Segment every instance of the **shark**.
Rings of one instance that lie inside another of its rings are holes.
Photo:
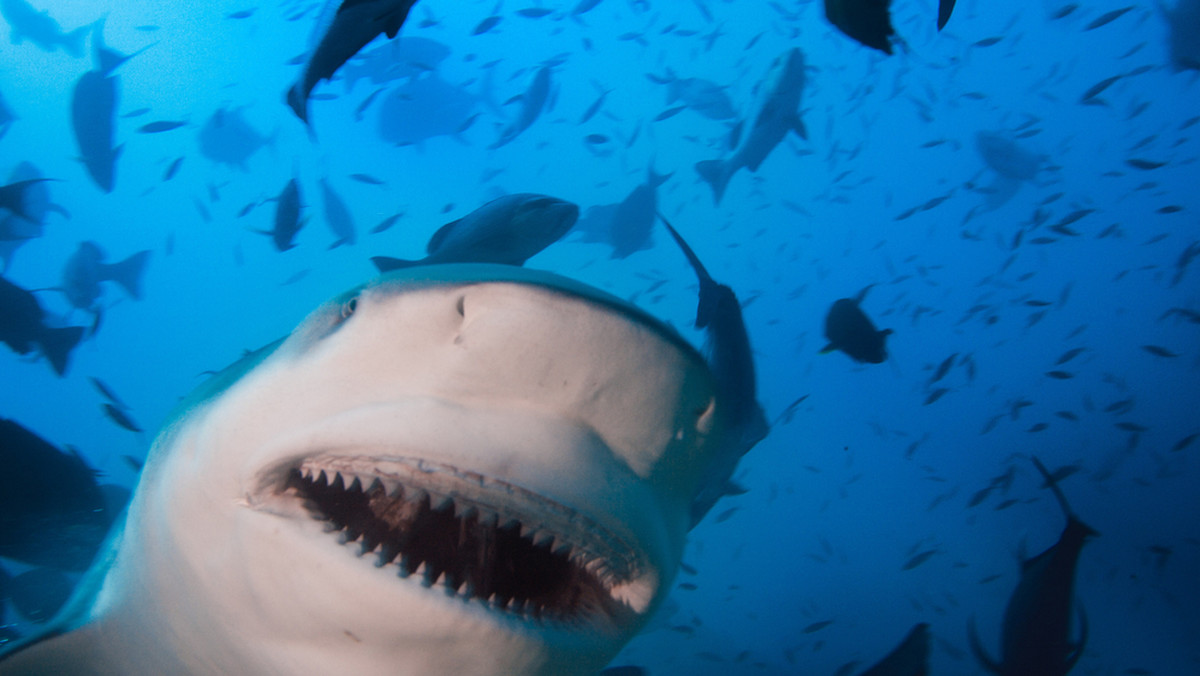
[[[1066,517],[1067,522],[1057,542],[1036,556],[1022,562],[1019,581],[1010,598],[1003,619],[1000,661],[992,659],[983,648],[972,617],[968,625],[970,646],[975,656],[988,671],[1001,676],[1043,675],[1048,676],[1064,676],[1070,672],[1083,653],[1088,633],[1086,618],[1081,606],[1077,607],[1080,620],[1080,638],[1073,642],[1070,637],[1076,565],[1084,543],[1098,533],[1079,519],[1071,509],[1055,478],[1037,458],[1033,456],[1032,460]]]
[[[695,168],[703,180],[712,186],[715,204],[719,204],[732,176],[744,166],[754,173],[771,152],[791,131],[807,139],[807,131],[797,111],[806,81],[804,56],[799,48],[791,48],[776,58],[763,81],[757,87],[758,101],[747,132],[742,135],[741,142],[732,155],[725,159],[704,160],[696,163]]]
[[[312,90],[320,81],[330,79],[347,61],[381,34],[391,39],[396,37],[417,0],[328,0],[322,15],[314,31],[313,48],[298,79],[285,93],[285,101],[301,121],[308,125],[308,101]]]
[[[319,306],[286,337],[255,351],[216,375],[180,403],[153,443],[127,511],[71,598],[42,634],[24,640],[0,656],[0,674],[474,674],[592,674],[600,671],[649,618],[671,587],[690,525],[690,506],[723,436],[718,387],[702,355],[668,325],[622,299],[553,273],[496,264],[449,264],[408,268],[374,279]]]

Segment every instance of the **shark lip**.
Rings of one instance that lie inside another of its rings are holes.
[[[373,556],[376,568],[395,567],[399,578],[414,578],[427,588],[438,587],[451,597],[485,604],[490,610],[521,619],[568,622],[602,618],[622,623],[645,611],[656,589],[644,556],[634,547],[587,516],[549,498],[501,480],[447,465],[411,457],[321,455],[286,464],[277,475],[275,493],[300,501],[310,517],[326,523],[326,530],[364,559]]]

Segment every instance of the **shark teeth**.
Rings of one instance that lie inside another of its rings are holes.
[[[437,589],[449,597],[471,601],[523,618],[569,620],[592,615],[644,612],[653,596],[653,585],[644,581],[639,553],[606,529],[567,507],[513,485],[476,474],[418,459],[321,456],[304,460],[290,470],[280,491],[300,498],[309,513],[348,546],[380,568],[394,567],[399,578],[413,578],[426,588]]]

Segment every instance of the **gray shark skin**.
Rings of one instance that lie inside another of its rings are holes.
[[[390,39],[397,35],[416,0],[342,0],[326,26],[318,26],[320,35],[299,79],[286,93],[285,100],[300,120],[308,125],[308,98],[316,84],[331,77],[349,59],[382,33]]]
[[[71,102],[72,126],[80,152],[80,158],[94,182],[106,193],[113,191],[115,180],[115,164],[124,146],[114,147],[114,127],[118,98],[118,80],[114,71],[127,60],[139,54],[148,47],[129,55],[122,54],[106,47],[102,38],[103,19],[93,25],[94,68],[80,77],[75,86]]]
[[[715,281],[709,274],[697,256],[675,228],[660,214],[661,219],[696,273],[700,286],[695,327],[706,329],[708,358],[717,384],[719,406],[717,414],[727,432],[713,462],[709,466],[690,507],[691,523],[693,527],[701,521],[721,497],[745,491],[732,483],[732,477],[742,457],[769,433],[769,425],[762,407],[757,399],[756,375],[752,351],[738,299],[731,288]]]
[[[0,0],[0,13],[11,28],[10,41],[15,45],[20,45],[26,38],[44,51],[51,52],[61,47],[75,58],[83,55],[83,41],[88,27],[84,26],[65,34],[56,21],[45,11],[39,12],[24,0]]]
[[[567,675],[596,673],[641,628],[669,590],[682,555],[691,500],[721,438],[713,378],[702,357],[669,327],[621,300],[557,275],[508,266],[444,264],[396,272],[350,291],[319,307],[287,337],[243,358],[185,399],[154,442],[126,515],[67,605],[45,630],[0,656],[0,674],[282,674]]]
[[[1056,481],[1036,457],[1033,461],[1067,517],[1067,523],[1057,542],[1037,556],[1022,562],[1020,579],[1009,600],[1004,616],[1001,646],[1001,659],[997,662],[987,655],[975,629],[973,617],[968,625],[971,651],[986,669],[1001,676],[1064,676],[1069,673],[1082,654],[1087,641],[1086,617],[1080,607],[1080,638],[1073,643],[1070,638],[1075,569],[1081,550],[1087,539],[1098,534],[1077,518],[1070,509]]]
[[[528,89],[520,98],[521,104],[521,109],[517,117],[504,128],[496,141],[490,145],[488,149],[494,149],[506,145],[516,138],[536,121],[543,110],[550,95],[552,68],[548,65],[539,69]]]
[[[380,273],[411,266],[439,263],[494,263],[518,266],[559,239],[574,226],[580,211],[575,204],[544,195],[528,193],[517,193],[493,200],[460,219],[444,225],[432,236],[427,245],[427,257],[420,260],[408,260],[379,256],[371,258]]]
[[[793,48],[776,58],[766,78],[758,85],[759,101],[749,129],[743,135],[741,143],[731,156],[724,160],[707,160],[696,163],[695,167],[701,178],[712,186],[715,204],[719,204],[731,177],[744,166],[754,173],[766,158],[790,131],[806,139],[807,133],[797,111],[805,84],[805,62],[802,52],[797,48]]]

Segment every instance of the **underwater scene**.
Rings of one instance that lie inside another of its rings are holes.
[[[444,561],[406,539],[376,565],[446,591],[479,625],[427,613],[470,658],[448,673],[766,674],[1083,674],[1126,676],[1200,674],[1200,72],[1200,0],[1027,0],[262,0],[0,0],[0,515],[0,673],[51,673],[70,663],[53,639],[122,604],[141,578],[95,574],[138,558],[116,537],[139,479],[214,482],[183,441],[169,465],[147,454],[187,436],[209,400],[244,413],[217,437],[226,445],[261,420],[296,420],[357,390],[343,379],[420,369],[433,358],[368,349],[350,352],[352,368],[254,399],[245,386],[331,352],[326,335],[367,319],[383,298],[487,280],[554,290],[589,308],[520,315],[541,353],[502,342],[484,363],[504,388],[536,379],[539,357],[625,374],[595,392],[643,402],[602,414],[616,437],[656,410],[698,421],[693,458],[562,479],[565,499],[523,495],[534,485],[395,460],[341,470],[298,464],[278,471],[278,492],[299,497],[350,545],[322,557],[375,549],[371,528],[459,529]],[[212,638],[226,662],[123,655],[117,673],[322,673],[322,667],[273,668]],[[187,512],[161,486],[130,513],[172,532],[222,535],[220,510]],[[711,394],[720,441],[706,445],[705,408],[668,386],[673,377]],[[398,663],[358,662],[361,673],[440,673],[429,656]],[[374,329],[360,344],[387,346],[391,334],[428,334],[420,319]],[[612,295],[603,297],[535,272],[425,266],[485,263],[551,272]],[[208,576],[225,609],[261,602]],[[462,487],[471,480],[502,497],[507,512]],[[229,640],[261,640],[231,614]],[[159,583],[188,585],[186,571],[155,570]],[[571,512],[590,501],[623,517]],[[413,475],[403,490],[371,477]],[[594,309],[624,326],[620,344]],[[524,313],[525,296],[496,301]],[[512,581],[523,560],[540,571]],[[478,553],[495,571],[463,562]]]

